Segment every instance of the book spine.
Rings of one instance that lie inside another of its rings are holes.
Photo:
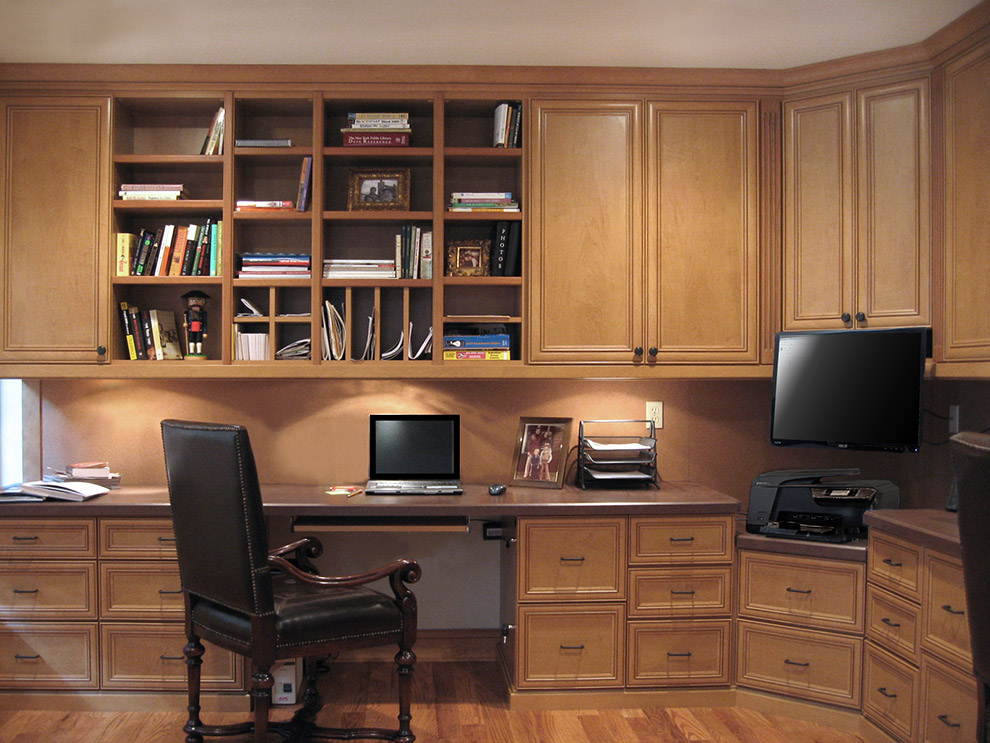
[[[142,230],[141,239],[141,243],[132,270],[132,275],[138,276],[143,275],[145,263],[151,250],[155,237],[155,232],[148,230]]]
[[[158,319],[158,311],[153,309],[148,312],[148,316],[150,325],[153,344],[156,360],[164,360],[163,348]]]
[[[490,350],[443,350],[443,357],[444,361],[465,360],[502,361],[506,361],[510,360],[510,351],[506,349]]]
[[[517,276],[521,275],[520,270],[521,239],[521,224],[518,222],[510,222],[509,236],[504,275],[509,276]]]
[[[145,350],[148,358],[152,360],[156,358],[156,348],[154,342],[149,310],[139,310],[140,326]]]
[[[367,133],[345,132],[343,135],[343,146],[347,147],[370,146],[390,147],[393,146],[409,146],[409,133]]]
[[[186,247],[184,252],[182,268],[179,275],[186,276],[192,275],[191,273],[195,256],[196,247],[199,243],[199,233],[202,228],[198,225],[190,224],[187,236]]]
[[[130,233],[117,233],[116,238],[117,257],[116,264],[116,276],[126,276],[130,275],[131,267],[133,260],[137,242],[137,235]]]
[[[505,276],[506,262],[510,229],[510,223],[506,221],[498,221],[495,226],[494,231],[493,244],[491,260],[491,276]]]
[[[217,238],[216,267],[216,276],[222,276],[223,268],[223,220],[217,220],[215,226]]]
[[[506,349],[510,348],[510,336],[506,334],[494,334],[490,335],[444,335],[443,340],[443,346],[445,350],[471,349],[478,350],[487,350]]]
[[[201,232],[199,242],[197,248],[193,270],[193,275],[200,276],[204,275],[208,268],[210,241],[210,237],[212,221],[208,219],[206,224]]]
[[[219,247],[219,238],[217,226],[215,223],[210,231],[208,274],[210,276],[217,276],[217,263]]]
[[[296,209],[301,212],[305,212],[309,194],[313,158],[310,156],[304,156],[301,167],[299,183],[297,192]]]
[[[433,235],[432,231],[426,231],[423,236],[423,241],[421,253],[420,277],[424,279],[433,279]]]
[[[147,349],[144,343],[143,330],[141,326],[139,310],[138,307],[128,306],[128,317],[129,325],[134,342],[137,359],[148,359]]]
[[[176,228],[174,243],[167,270],[167,276],[180,276],[182,264],[184,258],[186,242],[189,227],[184,225]]]
[[[122,301],[119,306],[121,322],[129,360],[137,360],[136,346],[131,327],[129,311],[128,305],[126,301]]]
[[[162,239],[154,268],[153,275],[157,276],[166,275],[163,271],[163,266],[167,269],[171,256],[175,226],[170,224],[164,227]]]

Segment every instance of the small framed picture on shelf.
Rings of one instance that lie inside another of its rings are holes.
[[[387,210],[408,211],[410,200],[410,171],[406,169],[385,171],[355,170],[350,173],[348,197],[348,210]]]
[[[515,465],[513,476],[514,483],[533,487],[562,488],[570,439],[571,418],[520,418],[516,444]]]
[[[452,240],[447,243],[446,255],[447,271],[447,276],[490,276],[490,263],[491,241],[487,239],[482,240]]]

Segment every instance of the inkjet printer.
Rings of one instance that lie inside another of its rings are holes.
[[[866,535],[867,528],[862,522],[863,512],[869,509],[897,509],[900,502],[899,488],[891,482],[882,480],[832,479],[853,477],[861,472],[858,468],[844,469],[821,469],[775,470],[758,475],[751,484],[746,528],[748,532],[780,537],[830,542],[846,542]]]

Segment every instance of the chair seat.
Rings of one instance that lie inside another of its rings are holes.
[[[277,574],[273,579],[274,599],[276,618],[276,647],[283,649],[306,645],[394,635],[401,633],[403,628],[402,614],[393,597],[365,587],[333,588],[317,588]],[[200,599],[193,608],[193,623],[209,632],[216,633],[246,647],[252,643],[250,617],[215,603]]]

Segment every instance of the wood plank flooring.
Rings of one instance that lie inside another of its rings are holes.
[[[500,671],[492,662],[418,662],[414,684],[413,729],[419,743],[686,743],[864,743],[861,737],[844,731],[741,708],[666,708],[538,711],[508,710]],[[172,712],[52,712],[0,710],[0,740],[4,743],[180,743],[185,739],[181,729],[186,715]],[[331,672],[321,682],[327,704],[319,719],[322,724],[345,726],[394,726],[396,713],[394,676],[389,663],[342,663],[331,666]],[[243,719],[243,714],[203,715],[207,723]],[[289,709],[277,709],[274,715],[278,720],[291,714]]]

